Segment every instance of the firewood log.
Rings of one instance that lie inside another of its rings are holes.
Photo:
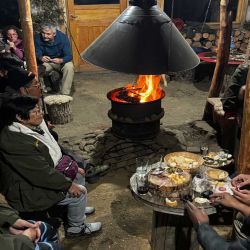
[[[212,46],[210,49],[211,51],[217,53],[217,47],[216,46]]]
[[[233,40],[234,43],[238,42],[238,37],[234,37]]]
[[[192,45],[194,47],[201,47],[201,43],[199,42],[193,42]]]
[[[211,41],[207,41],[206,43],[205,41],[205,47],[209,49],[212,47],[212,42]]]
[[[238,40],[243,40],[244,36],[244,33],[242,33],[238,36]]]
[[[203,33],[202,37],[206,39],[209,37],[209,33]]]
[[[241,51],[245,52],[247,48],[248,44],[246,43],[241,43],[240,48]]]
[[[188,43],[190,46],[192,43],[192,39],[186,38],[188,39],[185,39]]]
[[[235,30],[234,35],[236,37],[240,35],[241,33],[241,31],[239,30]]]
[[[202,34],[200,33],[196,33],[194,37],[193,38],[194,43],[195,42],[199,42],[202,37]]]
[[[241,45],[241,43],[240,42],[236,42],[235,44],[235,48],[239,49]]]
[[[246,31],[244,37],[246,38],[250,38],[250,31]]]
[[[210,41],[214,41],[215,39],[215,34],[209,34],[208,39]]]
[[[249,38],[244,37],[243,41],[244,43],[248,43],[249,39]]]

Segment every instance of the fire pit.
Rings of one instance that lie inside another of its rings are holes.
[[[159,86],[161,76],[155,75],[140,75],[135,85],[130,84],[125,87],[112,90],[106,95],[111,102],[111,108],[108,113],[109,118],[112,120],[112,132],[116,135],[123,138],[142,139],[147,139],[156,136],[160,128],[160,120],[164,115],[164,110],[161,106],[161,99],[165,97],[165,92]]]
[[[124,73],[140,75],[135,86],[131,84],[126,87],[112,90],[107,94],[111,102],[112,107],[108,114],[112,121],[112,130],[117,136],[128,138],[143,139],[153,137],[158,133],[160,126],[160,120],[165,113],[161,107],[161,100],[165,95],[164,91],[159,87],[160,75],[169,72],[177,72],[191,69],[199,64],[199,59],[195,53],[175,26],[171,20],[157,5],[157,0],[130,0],[128,8],[81,54],[82,58],[90,63],[103,68]]]

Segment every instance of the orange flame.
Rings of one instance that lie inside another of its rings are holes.
[[[148,102],[161,98],[162,94],[162,90],[159,86],[160,81],[162,76],[158,75],[139,75],[136,85],[133,85],[129,84],[125,87],[128,89],[128,96],[133,97],[138,97],[141,103]]]

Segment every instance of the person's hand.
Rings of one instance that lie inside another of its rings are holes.
[[[43,62],[50,62],[51,60],[52,59],[48,56],[43,56],[39,59]]]
[[[38,227],[36,228],[29,228],[25,230],[23,230],[25,231],[21,234],[27,236],[32,242],[37,243],[39,241],[41,233],[40,232],[40,228]]]
[[[205,213],[204,209],[201,209],[197,207],[189,201],[187,201],[186,206],[188,214],[195,228],[196,228],[201,224],[207,224],[209,223],[209,219],[207,214]]]
[[[244,100],[245,93],[246,87],[246,85],[244,85],[240,88],[238,96],[239,100]]]
[[[59,58],[54,58],[50,60],[52,61],[50,62],[56,63],[54,64],[59,64],[63,63],[63,59]]]
[[[210,201],[214,204],[218,204],[222,205],[226,207],[235,208],[239,205],[239,201],[231,195],[230,194],[225,192],[226,193],[215,193],[210,196]]]
[[[74,181],[68,191],[71,196],[74,197],[78,197],[76,198],[81,197],[79,196],[83,193],[87,193],[87,189],[84,186],[74,183]]]
[[[16,48],[16,47],[13,41],[12,43],[11,41],[7,40],[7,42],[9,45],[9,47],[15,50]]]
[[[223,110],[223,106],[221,102],[219,103],[215,105],[214,104],[214,109],[215,113],[219,116],[224,116],[225,115],[225,111]]]
[[[32,241],[33,237],[30,237],[28,236],[32,236],[34,234],[34,230],[36,232],[36,236],[34,240],[34,242],[38,241],[40,237],[41,233],[40,230],[40,226],[41,222],[39,221],[35,223],[34,224],[22,219],[18,219],[10,228],[9,226],[9,232],[14,235],[15,235],[23,234],[29,237]],[[26,235],[27,234],[29,235]]]
[[[33,228],[37,227],[37,225],[29,222],[25,220],[21,219],[17,219],[16,221],[12,226],[12,227],[21,229],[24,228]]]
[[[241,202],[249,206],[250,206],[250,190],[243,189],[233,188],[232,187],[233,194],[234,192],[234,197]]]
[[[82,175],[85,175],[85,170],[79,167],[78,168],[78,173]]]
[[[241,174],[232,179],[232,184],[233,186],[238,188],[238,189],[246,185],[249,185],[250,183],[250,175],[245,174]]]

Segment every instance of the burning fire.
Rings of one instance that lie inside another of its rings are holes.
[[[114,100],[120,102],[129,102],[136,103],[140,102],[141,103],[153,101],[161,98],[163,90],[160,88],[159,84],[161,79],[161,75],[139,75],[139,76],[135,85],[129,84],[124,88],[118,92],[115,92],[112,96],[112,100]]]

